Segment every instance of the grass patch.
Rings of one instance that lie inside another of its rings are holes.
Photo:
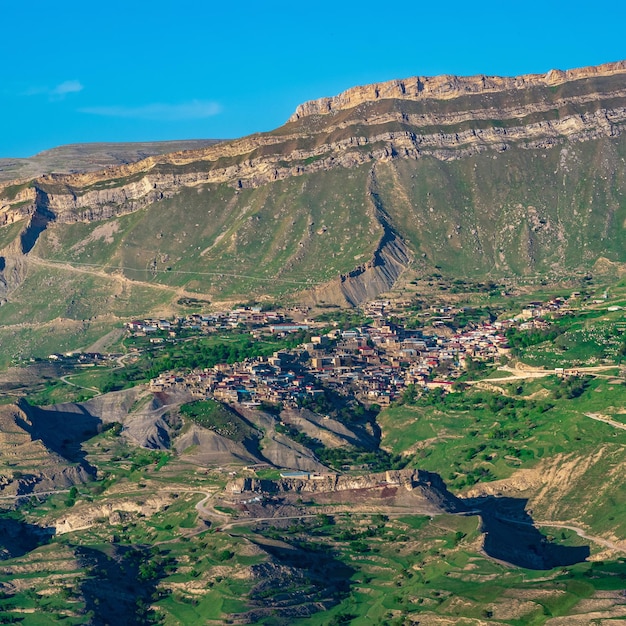
[[[220,435],[237,442],[241,442],[254,435],[257,432],[250,426],[236,413],[217,401],[211,400],[201,400],[186,404],[183,404],[180,408],[180,414],[203,427],[214,431]]]
[[[561,453],[579,452],[602,445],[609,436],[613,443],[626,442],[626,433],[592,421],[584,413],[611,414],[610,407],[616,413],[626,398],[626,388],[620,385],[610,385],[601,379],[586,380],[577,377],[563,382],[554,376],[528,383],[510,383],[511,396],[471,389],[447,395],[428,394],[414,404],[393,407],[383,410],[378,418],[383,430],[383,444],[394,453],[410,456],[412,466],[439,472],[452,488],[461,489],[476,483],[508,477],[518,468],[533,466],[540,460]],[[534,395],[532,399],[524,394],[528,386]]]

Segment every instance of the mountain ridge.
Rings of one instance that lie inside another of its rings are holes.
[[[432,85],[431,89],[414,89],[415,93],[402,86],[407,81],[397,80],[351,88],[334,97],[317,99],[301,104],[283,128],[287,131],[277,135],[277,131],[256,134],[194,150],[182,150],[151,156],[132,163],[108,167],[97,172],[59,173],[45,173],[39,180],[79,186],[88,186],[100,180],[107,180],[149,171],[159,164],[180,166],[199,161],[215,161],[225,157],[241,157],[259,148],[266,148],[297,139],[298,133],[293,133],[292,123],[309,116],[352,109],[361,104],[390,99],[403,101],[442,100],[458,98],[465,96],[492,94],[512,89],[522,90],[539,85],[552,87],[587,78],[605,77],[626,74],[626,60],[564,71],[552,70],[545,75],[533,74],[512,77],[480,76],[464,77],[445,75],[430,77],[413,77],[417,84]],[[495,108],[482,106],[479,110],[472,110],[464,116],[450,114],[444,119],[439,115],[413,117],[405,113],[381,116],[366,120],[372,125],[398,120],[419,125],[453,124],[476,119],[488,119],[499,112]],[[505,111],[510,119],[523,120],[524,114],[550,111],[555,105],[560,108],[570,104],[583,104],[594,100],[596,93],[585,96],[556,99],[543,105],[521,105]],[[621,132],[621,126],[626,118],[623,106],[599,111],[599,125],[606,119],[604,130]],[[582,120],[582,125],[571,124],[576,115],[565,117],[566,122],[555,126],[555,133],[573,134],[584,129],[586,120]],[[207,178],[205,182],[222,182],[226,179],[232,182],[245,166],[238,169],[224,168],[216,175]],[[317,149],[306,151],[294,150],[291,157],[304,160],[320,154],[319,145]],[[0,183],[0,199],[8,188],[24,182],[24,178]],[[626,88],[622,83],[621,88],[610,91],[610,97],[625,98]],[[389,136],[384,139],[402,141],[402,137]],[[254,168],[253,157],[245,164]],[[487,141],[492,138],[482,133],[481,139]],[[375,136],[367,141],[374,144],[379,137]],[[359,145],[358,138],[351,137],[352,143]],[[337,130],[346,127],[345,123],[337,125]],[[270,179],[257,182],[263,184]]]
[[[354,107],[364,102],[385,99],[419,100],[428,99],[449,99],[469,94],[483,94],[501,91],[526,89],[531,86],[541,85],[554,86],[570,81],[597,76],[608,76],[616,74],[626,73],[626,60],[566,70],[553,69],[544,74],[528,74],[511,77],[489,76],[481,74],[472,76],[440,75],[432,77],[416,76],[405,79],[398,79],[349,88],[338,95],[311,100],[298,106],[288,121],[296,121],[306,116],[328,114]]]
[[[387,132],[362,136],[347,136],[301,149],[291,144],[298,141],[298,134],[278,135],[269,133],[256,135],[198,150],[171,153],[163,156],[152,156],[132,164],[113,167],[93,173],[65,174],[47,174],[30,183],[21,181],[0,184],[0,219],[5,225],[32,214],[38,193],[46,196],[44,202],[50,210],[59,212],[57,219],[64,221],[99,218],[97,213],[71,216],[82,208],[136,201],[148,195],[147,203],[160,199],[173,188],[210,183],[225,183],[239,188],[256,187],[278,180],[335,167],[354,167],[372,160],[431,156],[443,160],[466,157],[490,148],[500,151],[506,150],[511,142],[526,142],[525,147],[547,147],[565,139],[584,140],[602,135],[613,136],[621,134],[626,126],[626,106],[602,106],[580,111],[581,107],[598,102],[593,94],[559,99],[539,106],[527,106],[507,113],[508,117],[498,117],[513,123],[481,128],[474,111],[464,116],[449,115],[446,121],[394,111],[367,120],[370,126]],[[553,112],[555,105],[565,113],[552,119],[528,120],[529,114]],[[609,91],[607,99],[626,103],[626,87]],[[351,125],[344,123],[325,129],[327,133],[340,132]],[[433,128],[421,133],[410,127],[426,123]],[[444,132],[442,126],[464,124],[469,127],[449,129],[456,132]],[[487,116],[498,112],[487,108]],[[113,213],[105,213],[101,217],[110,218]],[[626,68],[626,62],[619,62],[618,66]],[[565,110],[569,105],[580,110]],[[14,205],[20,206],[16,213],[13,209]],[[626,72],[620,69],[612,74]],[[395,129],[385,129],[391,124]]]

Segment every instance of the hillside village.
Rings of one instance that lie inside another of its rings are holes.
[[[517,317],[501,321],[483,321],[469,324],[453,333],[445,324],[461,311],[449,307],[437,308],[434,328],[441,327],[439,334],[408,328],[389,314],[390,302],[372,302],[364,310],[372,322],[344,330],[334,329],[321,334],[323,324],[305,318],[305,323],[292,322],[281,313],[250,308],[241,308],[230,312],[190,316],[175,323],[177,329],[192,329],[206,333],[230,327],[254,326],[249,332],[259,338],[263,333],[280,334],[306,332],[306,340],[296,349],[275,352],[271,357],[258,357],[232,364],[219,364],[214,367],[188,372],[165,372],[150,382],[152,391],[180,389],[190,392],[198,398],[211,398],[228,403],[243,403],[251,407],[263,405],[300,406],[309,399],[324,395],[326,389],[354,397],[365,405],[386,406],[398,399],[410,385],[416,391],[438,388],[448,392],[470,364],[495,362],[509,351],[505,331],[512,326],[523,329],[548,327],[544,316],[558,312],[566,300],[557,298],[547,303],[532,302]],[[141,335],[166,331],[171,339],[177,336],[172,324],[163,319],[129,323],[129,331]]]

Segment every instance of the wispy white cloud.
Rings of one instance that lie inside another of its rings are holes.
[[[179,121],[208,118],[221,112],[221,107],[218,103],[210,101],[193,100],[188,102],[176,104],[156,103],[133,107],[125,106],[104,106],[81,108],[80,112],[96,115],[112,117],[129,118],[157,121]]]
[[[85,88],[79,80],[67,80],[51,88],[38,86],[36,87],[32,87],[22,93],[25,96],[36,96],[41,95],[48,96],[50,100],[54,101],[64,99],[68,94],[77,93],[83,90]]]
[[[68,94],[72,93],[76,93],[82,91],[85,87],[77,80],[70,80],[59,84],[50,91],[50,95],[53,96],[63,97]]]

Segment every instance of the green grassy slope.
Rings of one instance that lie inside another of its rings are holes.
[[[114,170],[82,179],[56,176],[9,187],[2,192],[7,221],[25,218],[0,228],[0,325],[49,323],[52,319],[80,320],[102,315],[124,317],[176,310],[179,299],[196,294],[211,302],[259,300],[264,297],[311,301],[303,292],[330,282],[330,286],[315,292],[323,301],[342,304],[345,293],[358,294],[358,299],[387,288],[407,264],[421,275],[444,274],[446,279],[509,280],[547,283],[591,272],[617,278],[626,263],[626,134],[621,132],[618,110],[622,107],[621,76],[598,76],[550,87],[544,85],[506,92],[468,94],[446,100],[377,100],[329,115],[311,115],[271,131],[196,153],[192,161],[163,157],[147,168]],[[36,220],[28,232],[27,255],[19,255],[19,235],[35,206],[9,206],[17,193],[30,186],[38,188]],[[370,263],[374,257],[378,266],[362,278],[376,287],[368,291],[356,280],[339,288],[339,277]],[[91,207],[73,207],[73,198],[104,190]],[[398,267],[380,268],[381,258],[388,260],[402,247]],[[112,194],[123,185],[134,185],[151,193],[135,201],[137,189]],[[210,172],[228,183],[194,184]],[[609,110],[610,129],[595,117],[602,108]],[[385,232],[386,256],[374,256]],[[163,199],[145,205],[156,190],[163,189]],[[89,214],[121,216],[89,222]],[[83,221],[69,224],[79,210]],[[407,262],[400,240],[413,258]],[[55,222],[48,207],[60,213]]]
[[[351,171],[336,171],[299,177],[254,189],[236,190],[226,186],[201,186],[189,189],[140,211],[104,223],[55,224],[44,234],[36,246],[36,254],[55,261],[92,264],[109,272],[118,268],[130,279],[184,287],[188,290],[211,294],[218,298],[281,293],[299,290],[329,280],[369,259],[381,234],[380,226],[374,222],[367,196],[367,166]]]
[[[373,219],[369,197],[369,164],[353,170],[338,169],[297,177],[251,189],[236,190],[226,186],[201,186],[187,190],[132,214],[104,222],[52,225],[42,236],[33,252],[51,260],[97,265],[110,271],[119,268],[131,279],[180,286],[220,298],[295,292],[336,277],[369,260],[382,231]],[[521,149],[479,155],[447,162],[428,157],[379,163],[375,167],[375,197],[394,228],[413,250],[418,266],[456,276],[498,276],[555,277],[592,268],[600,257],[619,263],[626,261],[624,238],[626,173],[621,165],[626,154],[626,138],[605,138],[539,150]]]
[[[615,262],[625,262],[626,174],[623,164],[626,153],[626,137],[615,140],[602,139],[543,150],[515,149],[496,154],[485,154],[448,162],[426,157],[417,161],[401,160],[376,166],[380,200],[397,228],[426,266],[439,266],[444,273],[465,276],[540,275],[549,277],[592,266],[601,256]]]
[[[522,495],[528,490],[537,519],[577,520],[597,533],[623,536],[626,531],[626,517],[623,512],[626,499],[626,482],[619,469],[626,461],[626,431],[589,418],[586,413],[605,415],[617,421],[624,421],[621,411],[626,399],[626,387],[608,378],[589,380],[580,396],[568,398],[568,386],[553,376],[529,382],[499,383],[506,395],[474,389],[440,398],[427,397],[414,404],[386,408],[379,417],[383,433],[383,446],[410,459],[408,465],[439,472],[452,489],[463,493],[481,488],[493,481],[515,477],[520,470],[538,470],[512,483]]]

